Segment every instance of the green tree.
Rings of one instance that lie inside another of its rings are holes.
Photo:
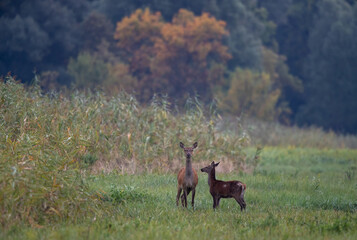
[[[114,25],[103,15],[97,12],[91,12],[83,21],[80,26],[80,30],[82,42],[81,51],[97,51],[98,46],[104,41],[111,43],[113,40]]]
[[[108,77],[108,72],[107,65],[102,61],[96,58],[88,53],[80,53],[76,59],[71,58],[68,64],[67,68],[70,75],[74,78],[73,87],[86,90],[90,89],[94,90],[100,88],[105,79]]]
[[[95,52],[92,54],[85,52],[78,54],[77,59],[70,59],[67,69],[69,73],[73,78],[74,80],[72,84],[74,88],[84,90],[103,90],[108,93],[114,95],[124,90],[131,92],[134,91],[137,86],[137,79],[130,74],[129,65],[119,61],[111,62],[102,60],[106,57]],[[48,78],[54,76],[46,74],[43,77],[48,80],[53,80]],[[48,85],[52,86],[56,82],[47,82]]]
[[[1,1],[0,6],[0,75],[4,75],[11,71],[25,82],[30,82],[33,78],[33,72],[35,68],[38,72],[50,70],[58,72],[60,81],[65,83],[66,79],[63,69],[66,67],[69,57],[77,55],[78,48],[81,43],[79,31],[79,26],[89,8],[89,2],[86,0],[50,0],[44,1],[40,0],[24,1]]]
[[[293,0],[258,0],[258,6],[267,9],[268,13],[268,17],[275,23],[278,25],[284,24],[287,20],[287,17],[290,9],[293,3]]]
[[[277,33],[276,37],[279,44],[279,52],[283,55],[287,57],[287,63],[293,75],[298,77],[304,81],[304,77],[303,73],[304,65],[307,56],[310,52],[308,41],[310,33],[311,28],[313,24],[313,20],[317,10],[316,3],[320,0],[293,0],[293,4],[288,8],[287,20],[281,24],[278,25],[277,29]]]
[[[228,63],[229,68],[233,70],[238,66],[244,68],[261,69],[261,54],[262,44],[261,37],[264,32],[264,25],[254,12],[254,9],[250,8],[248,3],[241,0],[223,1],[212,0],[205,6],[204,10],[213,14],[218,19],[225,21],[227,24],[227,29],[230,33],[226,40],[229,48],[229,52],[232,54],[232,58]]]
[[[357,5],[351,6],[343,0],[321,0],[318,5],[318,11],[309,40],[309,47],[311,51],[305,66],[305,71],[306,77],[309,81],[306,85],[306,105],[302,108],[298,119],[300,124],[312,124],[322,126],[327,129],[332,129],[344,132],[357,133],[357,83],[356,79],[357,73],[357,44],[356,40],[357,36]]]

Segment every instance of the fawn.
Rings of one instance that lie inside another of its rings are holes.
[[[238,203],[240,205],[241,211],[246,208],[246,204],[244,198],[244,194],[246,189],[246,185],[243,183],[239,181],[224,181],[216,180],[215,173],[215,167],[217,167],[219,163],[220,162],[216,163],[213,161],[210,165],[201,169],[202,172],[204,172],[208,173],[208,184],[210,187],[210,192],[213,198],[213,208],[216,209],[219,205],[220,199],[223,198],[234,198]]]
[[[181,194],[181,200],[183,206],[187,208],[187,198],[188,194],[192,191],[192,208],[194,209],[195,188],[198,182],[198,176],[196,172],[192,167],[191,157],[194,149],[198,146],[197,142],[193,143],[193,147],[185,147],[183,143],[181,141],[180,143],[180,147],[183,148],[184,152],[186,156],[186,166],[180,170],[177,177],[178,183],[178,190],[176,200],[176,204],[178,207],[178,202]],[[182,191],[184,191],[183,192],[182,196],[181,193]]]

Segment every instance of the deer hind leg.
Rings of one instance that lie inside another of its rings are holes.
[[[235,195],[234,198],[240,206],[242,212],[243,210],[244,208],[245,210],[245,203],[244,199],[240,198],[240,197]]]
[[[178,206],[179,199],[182,191],[182,188],[180,187],[178,187],[178,190],[176,198],[176,205]]]
[[[244,211],[246,208],[246,203],[244,199],[245,198],[241,198],[241,199],[243,206]]]
[[[240,195],[240,198],[243,204],[243,208],[246,209],[246,203],[244,199],[245,188],[244,190],[243,187]]]

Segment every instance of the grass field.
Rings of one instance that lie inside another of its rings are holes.
[[[111,97],[98,93],[86,94],[75,92],[67,97],[57,93],[43,95],[37,85],[26,87],[10,77],[0,81],[0,239],[212,239],[357,239],[357,137],[340,135],[314,128],[308,129],[288,128],[273,124],[258,124],[242,125],[239,119],[224,119],[216,113],[213,106],[206,108],[196,99],[189,99],[184,109],[178,111],[163,98],[155,98],[150,105],[142,106],[131,96],[124,93]],[[213,202],[208,190],[207,175],[199,171],[199,184],[196,190],[196,210],[176,207],[176,172],[185,165],[183,153],[179,145],[180,140],[188,145],[197,140],[198,146],[193,155],[193,165],[198,170],[213,160],[221,162],[218,169],[218,178],[225,180],[240,180],[247,184],[246,200],[248,209],[243,213],[233,199],[223,199],[217,212],[212,209]],[[265,147],[261,153],[254,148],[256,144],[275,147]]]
[[[207,175],[200,172],[196,196],[196,210],[175,207],[176,185],[176,176],[171,174],[157,174],[123,175],[113,173],[108,175],[91,175],[85,180],[91,190],[102,192],[102,210],[90,218],[63,219],[57,224],[35,228],[27,226],[14,226],[1,234],[0,238],[38,239],[199,239],[357,239],[357,150],[327,150],[284,148],[265,148],[262,153],[260,163],[253,174],[236,173],[226,174],[218,173],[217,179],[239,179],[247,184],[246,200],[248,209],[242,213],[237,203],[232,199],[223,199],[217,212],[212,209],[212,199],[208,191]]]

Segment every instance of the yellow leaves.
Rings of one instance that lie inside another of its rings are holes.
[[[129,66],[130,65],[119,62],[120,63],[110,64],[108,66],[108,73],[109,71],[108,77],[104,83],[103,86],[106,91],[114,95],[118,93],[124,89],[127,91],[131,91],[135,89],[138,85],[137,79],[131,75],[129,67]]]
[[[255,116],[261,119],[272,120],[276,117],[277,113],[275,107],[279,98],[281,93],[279,89],[274,89],[272,81],[269,74],[265,73],[258,73],[247,70],[238,69],[230,76],[230,82],[229,89],[226,95],[221,96],[222,100],[222,108],[235,114],[245,114],[249,116]]]

